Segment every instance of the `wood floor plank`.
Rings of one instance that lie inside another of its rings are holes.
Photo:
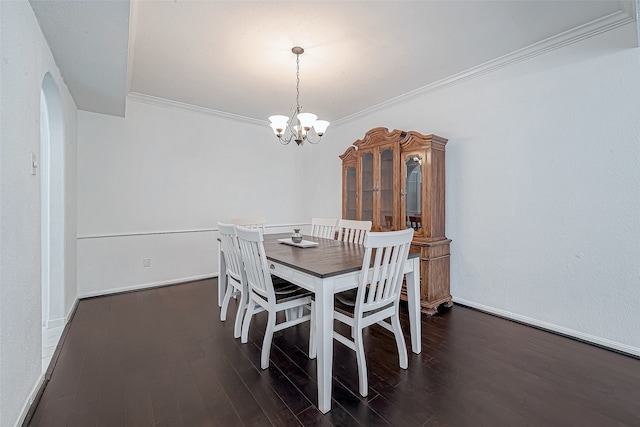
[[[139,427],[148,426],[151,420],[155,425],[149,385],[144,376],[135,376],[128,379],[125,386],[125,427]]]
[[[97,410],[93,415],[96,421],[96,425],[100,427],[115,426],[121,426],[125,425],[126,419],[126,407],[125,392],[126,388],[125,384],[126,378],[117,374],[105,374],[101,390],[102,392],[100,404]]]
[[[153,419],[157,425],[183,427],[187,427],[182,421],[178,400],[177,392],[172,386],[170,375],[166,372],[159,372],[149,383],[149,395],[151,402],[153,413]]]
[[[270,364],[269,368],[265,370],[260,369],[260,348],[253,343],[250,345],[245,345],[243,349],[247,352],[249,360],[255,361],[255,369],[259,372],[263,380],[268,386],[286,405],[294,415],[302,412],[313,405],[312,401],[305,396],[298,388],[296,384],[289,378],[274,364]]]
[[[494,426],[498,425],[529,426],[640,426],[640,360],[460,306],[456,306],[434,317],[422,317],[422,354],[409,353],[409,370],[400,370],[393,336],[378,326],[369,327],[364,338],[368,368],[369,396],[359,396],[357,368],[353,351],[335,342],[332,389],[332,411],[323,415],[317,408],[316,361],[308,358],[308,323],[275,333],[267,371],[260,368],[260,355],[266,319],[265,312],[256,315],[249,332],[249,343],[243,344],[232,336],[237,301],[231,300],[227,322],[220,322],[215,279],[82,300],[69,326],[56,366],[28,425],[48,427],[69,426],[283,426]],[[409,344],[407,307],[401,306],[401,325]]]
[[[355,420],[359,423],[366,426],[387,426],[391,424],[373,409],[370,403],[371,399],[370,395],[364,398],[358,394],[357,390],[353,391],[347,388],[335,378],[332,389],[332,400],[341,407]]]
[[[391,425],[398,426],[408,427],[421,425],[423,423],[416,420],[417,416],[408,410],[401,402],[397,402],[386,398],[382,395],[378,394],[368,402],[368,406],[383,419]]]
[[[88,426],[95,425],[95,414],[100,406],[100,402],[102,395],[102,390],[103,376],[101,372],[103,353],[99,347],[88,348],[83,364],[68,419],[68,425],[73,426]]]
[[[302,425],[291,410],[274,390],[269,387],[257,370],[253,368],[250,368],[238,373],[250,393],[263,410],[272,425],[277,426],[291,426]],[[311,407],[311,403],[305,407]]]
[[[247,398],[246,407],[246,413],[243,409],[238,413],[238,407],[234,406],[234,401],[237,397],[232,389],[232,396],[229,395],[229,390],[224,387],[220,380],[220,377],[212,372],[208,365],[208,361],[202,359],[188,363],[196,386],[199,391],[200,399],[207,414],[214,425],[243,425],[246,421],[250,421],[260,416],[256,414],[256,404],[251,402]]]
[[[183,424],[187,426],[195,425],[200,426],[210,426],[214,425],[212,413],[210,414],[190,368],[185,359],[181,358],[170,362],[168,366],[172,386],[176,391],[176,403],[180,411]],[[223,404],[227,403],[225,396],[221,392],[209,397],[213,399],[217,397],[219,402]]]
[[[246,384],[242,380],[228,359],[224,358],[222,362],[214,365],[209,361],[209,370],[215,370],[217,378],[233,407],[236,410],[243,425],[254,426],[267,425],[271,423],[251,392],[247,393],[248,389]]]
[[[44,404],[44,413],[42,416],[34,415],[34,419],[38,420],[37,424],[33,425],[44,426],[66,426],[69,416],[70,410],[73,400],[73,396],[64,396],[59,398],[48,400],[43,403],[41,399],[39,406]]]

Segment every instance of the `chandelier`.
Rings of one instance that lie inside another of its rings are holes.
[[[269,117],[270,125],[281,144],[286,145],[293,140],[300,146],[306,141],[312,144],[317,144],[320,140],[330,123],[324,120],[317,120],[317,115],[303,111],[299,103],[299,85],[300,81],[299,72],[299,57],[304,51],[303,47],[295,46],[291,50],[296,56],[296,107],[292,109],[293,113],[290,118],[284,115],[275,115]],[[292,126],[293,122],[297,123]]]

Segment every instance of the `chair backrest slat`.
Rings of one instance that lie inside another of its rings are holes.
[[[338,222],[338,219],[318,218],[313,217],[312,220],[312,229],[311,234],[312,236],[330,239],[335,239],[335,233]]]
[[[365,240],[367,234],[371,229],[372,225],[372,221],[358,221],[354,220],[340,219],[338,223],[338,236],[337,240],[353,243],[362,244]]]
[[[263,238],[263,234],[261,229],[252,229],[236,227],[236,231],[243,260],[248,284],[254,292],[261,296],[271,303],[275,303],[275,295],[273,285],[264,247]]]
[[[404,273],[404,264],[407,259],[414,232],[413,228],[398,231],[386,232],[368,232],[364,244],[366,249],[361,273],[356,306],[356,315],[362,317],[368,312],[385,307],[397,301],[400,295]]]
[[[236,232],[236,227],[232,224],[226,224],[218,222],[219,235],[225,263],[227,274],[239,282],[241,281],[242,271],[243,271],[242,258]]]
[[[266,221],[264,217],[245,217],[241,218],[235,218],[231,220],[234,225],[244,228],[255,229],[261,229],[264,235],[265,229]]]

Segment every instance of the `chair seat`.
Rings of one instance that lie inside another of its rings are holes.
[[[335,302],[338,302],[346,306],[354,307],[356,302],[358,288],[354,288],[349,290],[338,293],[335,296]],[[353,311],[353,309],[350,310]]]
[[[334,308],[335,310],[353,318],[357,296],[358,288],[352,289],[335,294],[334,301]],[[392,305],[393,304],[389,304],[389,305],[365,314],[365,317],[369,315],[377,312],[383,310]],[[316,301],[315,300],[315,295],[312,295],[312,300]],[[366,292],[368,293],[368,288]]]
[[[356,288],[345,291],[336,294],[334,300],[334,309],[339,312],[350,317],[354,317],[355,305],[356,305],[357,293],[358,289]],[[389,304],[376,310],[373,310],[364,314],[364,317],[366,317],[391,307],[393,303]],[[365,296],[365,300],[367,298],[368,290],[367,288]]]
[[[288,301],[297,299],[313,295],[313,292],[296,286],[296,289],[292,292],[285,294],[276,294],[276,303],[280,304]]]
[[[357,288],[356,288],[334,294],[334,309],[342,312],[345,314],[351,313],[353,315],[354,308],[357,296]],[[312,300],[315,301],[315,294],[312,295]]]
[[[313,292],[307,290],[300,287],[277,276],[271,275],[272,278],[276,300],[276,303],[282,303],[299,298],[313,295]]]
[[[283,295],[290,294],[294,292],[300,288],[298,286],[286,280],[274,275],[271,275],[272,280],[274,287],[274,291],[276,295]]]

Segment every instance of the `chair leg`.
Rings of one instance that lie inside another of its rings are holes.
[[[241,335],[242,322],[246,312],[247,304],[246,300],[248,296],[246,290],[241,292],[240,300],[236,316],[236,319],[234,327],[234,338],[239,338]]]
[[[314,360],[317,356],[316,326],[315,313],[315,303],[313,300],[311,303],[311,311],[309,341],[309,358]]]
[[[408,359],[406,346],[399,319],[399,317],[396,313],[396,315],[391,317],[391,321],[398,350],[400,367],[403,369],[408,369]]]
[[[300,306],[298,307],[291,308],[285,310],[285,320],[288,321],[294,320],[298,319],[304,315],[304,306]]]
[[[229,303],[231,296],[233,292],[234,288],[232,285],[228,284],[226,289],[221,308],[220,316],[220,320],[222,321],[226,321],[226,316]]]
[[[265,334],[262,347],[261,356],[261,369],[267,369],[269,365],[269,361],[270,349],[274,331],[276,320],[276,314],[273,312],[269,312]]]
[[[248,331],[251,320],[254,313],[255,307],[255,302],[249,296],[250,300],[244,318],[241,335],[241,343],[248,343]]]
[[[362,396],[365,397],[368,395],[368,388],[367,371],[366,362],[363,343],[363,338],[362,329],[354,327],[353,335],[358,368],[359,382],[359,391]]]

